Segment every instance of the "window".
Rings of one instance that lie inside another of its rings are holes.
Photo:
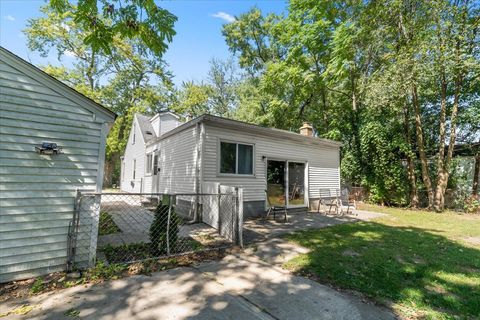
[[[156,175],[157,175],[158,171],[158,154],[155,154],[153,160],[153,174]]]
[[[253,145],[241,144],[237,143],[225,142],[220,142],[220,173],[232,174],[247,175],[253,175]]]
[[[152,154],[147,154],[146,163],[146,172],[147,174],[151,174],[152,172]]]
[[[133,133],[132,144],[135,144],[136,138],[136,126],[134,122],[133,127]]]
[[[135,180],[136,174],[136,159],[134,159],[133,162],[133,169],[132,180]]]

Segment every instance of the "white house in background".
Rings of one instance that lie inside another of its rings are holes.
[[[182,124],[178,121],[172,130],[152,132],[152,121],[138,121],[146,118],[137,116],[125,154],[122,175],[122,191],[141,191],[145,193],[206,193],[212,184],[223,185],[243,188],[244,206],[244,216],[254,216],[264,213],[267,205],[267,195],[271,204],[286,204],[288,208],[312,207],[319,198],[320,189],[340,188],[339,152],[341,144],[330,140],[314,137],[312,127],[305,123],[299,133],[264,127],[210,115],[204,115]],[[137,152],[133,152],[136,142],[140,140],[142,145]],[[163,119],[159,114],[161,128]],[[141,186],[132,187],[138,182]],[[131,178],[135,170],[135,179]],[[153,134],[147,136],[148,130]]]
[[[69,225],[73,217],[76,189],[93,192],[102,190],[106,136],[115,118],[115,114],[40,70],[12,53],[0,47],[0,283],[13,280],[28,278],[66,269],[67,245]],[[41,148],[44,142],[54,143],[62,150],[57,155]]]
[[[151,179],[145,179],[145,177],[150,175],[152,166],[152,158],[146,154],[146,147],[147,143],[156,138],[177,127],[181,124],[179,116],[170,112],[163,112],[151,117],[136,113],[133,120],[132,126],[127,144],[121,164],[121,168],[120,187],[122,191],[133,193],[151,192]]]

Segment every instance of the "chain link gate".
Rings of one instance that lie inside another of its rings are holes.
[[[221,189],[219,193],[205,194],[174,194],[112,193],[77,193],[74,214],[69,227],[67,269],[92,267],[97,259],[109,263],[131,263],[151,259],[162,258],[202,251],[224,248],[234,245],[243,245],[242,237],[243,219],[242,205],[239,205],[242,195],[241,189],[227,187]],[[211,224],[212,217],[214,217],[218,224]]]

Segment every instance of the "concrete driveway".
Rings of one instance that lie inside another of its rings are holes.
[[[317,319],[386,320],[395,319],[394,315],[387,309],[365,302],[358,296],[340,292],[305,278],[292,275],[278,266],[285,261],[308,250],[274,236],[288,231],[281,228],[275,232],[263,232],[264,240],[246,249],[243,253],[230,255],[219,261],[206,262],[193,267],[184,267],[156,273],[150,276],[136,276],[95,285],[80,286],[51,293],[44,294],[24,300],[11,301],[0,304],[0,315],[9,313],[7,319],[68,319],[74,315],[84,319],[286,319]],[[350,218],[339,220],[325,220],[325,216],[297,216],[295,226],[302,222],[317,227],[340,223],[351,222]],[[10,313],[25,304],[34,308],[24,316]],[[371,216],[365,215],[365,220]]]
[[[347,319],[351,320],[370,319],[380,320],[395,319],[392,313],[382,308],[362,302],[359,297],[343,293],[301,277],[294,276],[279,268],[263,261],[253,254],[229,255],[222,260],[201,264],[193,268],[184,267],[156,273],[151,276],[134,276],[101,284],[81,286],[52,293],[47,293],[21,301],[6,302],[0,305],[1,315],[27,304],[34,308],[26,315],[8,314],[7,319],[68,319],[73,315],[86,319],[304,319]]]

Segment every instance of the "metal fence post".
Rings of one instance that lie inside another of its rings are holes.
[[[72,271],[74,266],[76,250],[76,239],[77,235],[79,218],[81,201],[81,192],[77,188],[76,192],[73,210],[73,214],[72,219],[69,223],[68,233],[67,240],[67,264],[66,268],[68,272]]]
[[[241,188],[237,188],[236,192],[237,196],[237,207],[236,214],[238,233],[238,238],[237,238],[239,246],[243,248],[243,189]]]
[[[221,220],[221,188],[220,184],[218,184],[217,193],[218,191],[217,202],[218,200],[217,207],[217,211],[218,209],[217,216],[218,214],[217,225],[217,229],[220,234]]]
[[[172,200],[172,195],[169,195],[169,205],[168,210],[167,227],[167,236],[166,234],[167,242],[167,255],[170,255],[170,238],[169,240],[170,234],[170,226],[171,218]]]

